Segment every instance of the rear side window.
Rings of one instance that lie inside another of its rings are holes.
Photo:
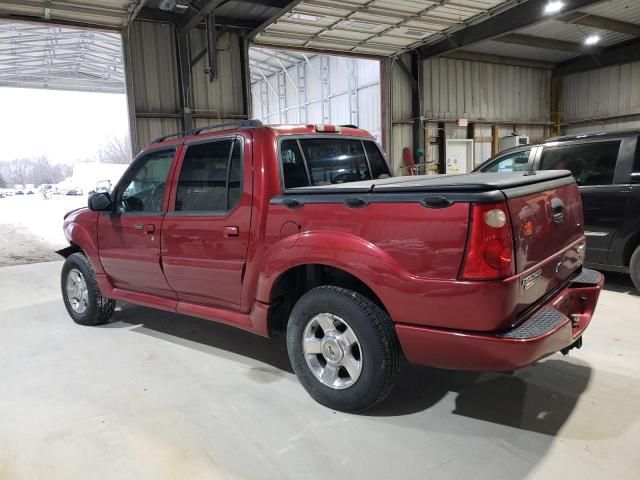
[[[311,179],[312,185],[325,185],[343,183],[372,179],[361,140],[314,138],[312,139],[301,139],[300,141]]]
[[[242,169],[241,146],[239,140],[224,140],[198,144],[189,146],[184,158],[178,182],[175,206],[175,211],[190,212],[224,212],[232,209],[238,201],[240,196]]]
[[[575,178],[578,185],[588,186],[593,185],[609,185],[613,183],[616,164],[621,142],[617,141],[610,141],[551,147],[545,147],[541,157],[540,170],[570,170]]]
[[[389,170],[380,150],[376,144],[371,141],[363,141],[371,170],[371,172],[373,179],[386,178],[390,176]]]
[[[514,172],[525,171],[528,169],[528,165],[530,150],[527,150],[506,155],[498,159],[486,167],[482,169],[482,172]]]

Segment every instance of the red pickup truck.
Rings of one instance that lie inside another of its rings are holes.
[[[304,387],[318,402],[338,410],[355,411],[367,409],[384,399],[396,384],[405,361],[450,369],[512,371],[558,351],[579,347],[604,281],[600,273],[582,268],[585,246],[580,194],[568,171],[393,178],[381,150],[369,133],[356,128],[324,125],[264,126],[254,120],[157,139],[136,158],[112,193],[98,193],[89,198],[89,208],[67,213],[63,228],[71,246],[59,252],[65,257],[61,282],[64,304],[75,322],[92,326],[107,322],[119,300],[226,323],[263,336],[285,333],[291,364]]]

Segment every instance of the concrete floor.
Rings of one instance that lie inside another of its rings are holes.
[[[640,300],[625,277],[619,275],[602,295],[596,316],[586,335],[583,349],[565,357],[557,355],[513,375],[475,374],[411,367],[393,396],[375,410],[362,415],[347,415],[326,409],[309,398],[291,372],[282,340],[267,340],[209,322],[138,307],[126,307],[115,314],[113,323],[99,328],[78,327],[68,318],[59,294],[60,262],[0,268],[0,479],[199,479],[226,478],[277,479],[333,478],[430,479],[434,478],[513,479],[526,478],[637,479],[640,471],[640,423]]]

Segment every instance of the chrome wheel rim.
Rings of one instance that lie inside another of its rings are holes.
[[[71,269],[67,275],[66,286],[66,292],[68,301],[73,311],[79,314],[83,314],[88,307],[88,288],[83,274],[78,269]]]
[[[359,341],[353,330],[344,319],[329,313],[321,313],[310,319],[304,330],[302,341],[303,351],[307,365],[315,377],[324,385],[334,389],[343,389],[351,387],[358,379],[362,371],[363,360],[362,349]]]

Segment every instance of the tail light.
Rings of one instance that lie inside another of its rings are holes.
[[[461,279],[472,280],[492,280],[505,278],[514,275],[514,252],[512,231],[507,208],[505,202],[496,204],[473,204],[471,208],[471,220],[469,238],[461,275]]]

